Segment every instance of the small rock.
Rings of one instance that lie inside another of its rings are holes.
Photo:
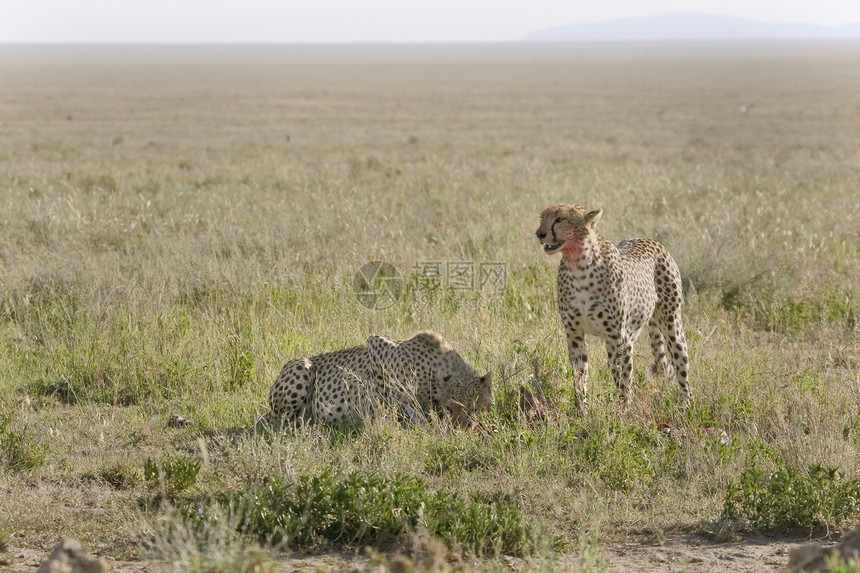
[[[171,413],[168,418],[167,426],[171,428],[180,428],[185,427],[191,425],[191,421],[188,420],[176,414]]]
[[[104,573],[108,571],[108,564],[101,558],[96,559],[89,555],[78,540],[71,538],[64,538],[60,544],[54,548],[49,559],[38,568],[37,573]]]
[[[794,573],[808,572],[827,571],[826,562],[829,556],[836,554],[845,560],[860,558],[860,527],[846,534],[836,546],[828,547],[817,545],[804,545],[792,549],[789,554],[789,562],[787,571]]]

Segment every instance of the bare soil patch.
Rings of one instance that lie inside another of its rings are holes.
[[[802,539],[776,539],[765,537],[756,537],[727,542],[715,542],[699,535],[681,535],[666,539],[662,544],[654,545],[637,543],[609,544],[601,548],[613,571],[624,572],[674,573],[688,571],[705,572],[762,573],[784,571],[787,565],[789,552],[794,547],[809,542]],[[278,571],[288,572],[297,571],[370,571],[380,566],[362,554],[351,555],[343,552],[330,552],[321,554],[290,554],[277,556]],[[8,555],[12,556],[12,563],[0,569],[12,573],[34,572],[49,556],[50,550],[10,547]],[[170,568],[165,564],[146,561],[124,561],[105,557],[113,571],[141,573]],[[505,561],[511,570],[529,570],[532,564],[508,557]],[[580,564],[577,555],[571,555],[558,565],[565,569],[576,570]],[[386,558],[394,558],[393,553]]]

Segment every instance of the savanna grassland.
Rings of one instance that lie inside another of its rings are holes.
[[[860,522],[860,49],[857,43],[551,46],[130,49],[2,48],[0,64],[0,552],[4,565],[21,568],[20,549],[47,551],[65,535],[79,538],[98,554],[201,571],[269,570],[293,551],[309,552],[323,570],[366,555],[355,567],[608,569],[621,548],[654,547],[683,534],[706,544],[765,535],[774,540],[835,535]],[[533,234],[542,208],[563,201],[605,210],[599,228],[613,241],[642,235],[661,240],[678,261],[684,280],[694,402],[688,412],[676,409],[677,384],[650,376],[647,343],[639,342],[634,360],[636,389],[632,411],[620,414],[602,343],[592,342],[591,411],[582,416],[576,407],[555,300],[556,258],[545,257]],[[439,330],[479,370],[495,373],[494,407],[478,431],[403,426],[391,415],[351,432],[312,427],[274,433],[254,423],[266,410],[267,390],[285,360],[361,343],[372,333],[402,339],[421,329]],[[391,262],[405,278],[399,299],[388,308],[368,309],[353,295],[356,270],[373,259]],[[530,418],[520,405],[521,385],[545,398],[547,418]],[[503,267],[505,281],[481,284],[480,271]],[[168,428],[171,412],[193,421],[187,428]],[[780,558],[749,566],[759,571],[785,564]],[[643,557],[631,566],[661,568]],[[704,559],[695,568],[721,569]]]

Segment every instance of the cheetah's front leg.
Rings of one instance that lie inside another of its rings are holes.
[[[573,329],[566,324],[569,358],[571,370],[574,376],[574,385],[577,401],[581,409],[584,410],[587,404],[588,363],[587,352],[587,347],[583,332]]]

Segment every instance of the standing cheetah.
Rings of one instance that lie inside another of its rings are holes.
[[[270,391],[269,398],[271,411],[267,416],[268,422],[305,420],[323,423],[353,425],[374,414],[381,405],[388,404],[405,410],[411,418],[434,411],[444,415],[449,411],[454,422],[462,427],[468,425],[470,412],[488,411],[491,404],[491,373],[480,376],[451,346],[443,337],[432,331],[423,331],[404,341],[395,342],[381,336],[370,336],[365,344],[312,357],[292,360],[285,364]]]
[[[656,360],[651,370],[670,376],[673,370],[681,391],[680,402],[686,406],[691,401],[688,380],[688,355],[681,316],[682,292],[680,272],[673,258],[660,243],[647,239],[631,239],[623,241],[616,246],[604,238],[595,228],[603,210],[588,211],[580,205],[558,205],[544,209],[536,235],[548,255],[563,253],[558,273],[558,306],[567,337],[569,356],[577,393],[584,400],[587,390],[588,367],[585,334],[605,338],[608,361],[624,407],[629,406],[631,396],[632,366],[631,362],[632,346],[647,322],[649,329],[651,347]],[[667,347],[672,365],[666,360]]]

